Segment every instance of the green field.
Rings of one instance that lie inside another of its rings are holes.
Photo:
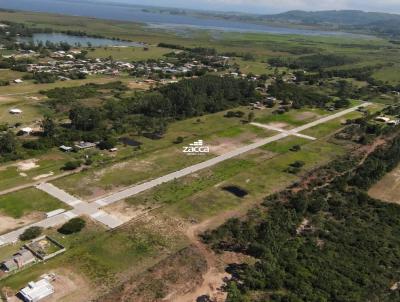
[[[135,61],[139,61],[151,59],[157,59],[161,58],[166,54],[171,52],[171,49],[162,48],[154,46],[150,46],[147,51],[141,48],[135,47],[113,47],[99,48],[95,48],[94,51],[90,51],[88,56],[92,58],[107,58],[111,56],[115,60],[127,61],[128,62]]]
[[[167,218],[163,221],[144,223],[140,226],[128,226],[114,232],[105,232],[103,228],[89,222],[85,229],[77,234],[63,236],[54,230],[46,231],[50,236],[66,247],[67,252],[50,260],[13,275],[1,281],[2,286],[7,286],[17,291],[31,280],[36,280],[40,275],[61,267],[67,268],[85,277],[94,288],[115,285],[117,281],[141,273],[172,253],[177,251],[186,246],[187,243],[180,233],[176,232],[174,222]],[[8,255],[17,251],[19,246],[7,246],[0,248],[0,255]]]
[[[383,68],[373,74],[373,77],[378,80],[380,80],[384,82],[387,82],[394,85],[399,85],[400,83],[400,75],[399,71],[400,65],[395,65],[397,66]]]
[[[10,216],[14,218],[20,218],[24,216],[33,212],[49,212],[57,209],[66,208],[65,204],[62,203],[56,199],[45,193],[37,189],[31,188],[32,189],[27,189],[8,194],[6,195],[0,196],[0,212],[5,215]]]

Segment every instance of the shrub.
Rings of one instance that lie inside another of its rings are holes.
[[[70,162],[66,162],[63,168],[63,170],[74,170],[80,167],[81,166],[81,162],[79,161],[68,161]]]
[[[66,235],[80,232],[85,226],[86,224],[85,220],[82,220],[84,219],[77,217],[79,218],[74,218],[65,223],[65,224],[58,229],[58,232]]]
[[[25,241],[34,239],[38,237],[42,234],[43,229],[42,228],[37,226],[33,226],[26,229],[19,237],[20,240]]]
[[[291,151],[293,152],[297,152],[301,150],[301,146],[299,145],[295,145],[291,147],[290,150]]]
[[[176,138],[174,142],[174,144],[179,144],[183,143],[184,139],[184,138],[180,136]]]

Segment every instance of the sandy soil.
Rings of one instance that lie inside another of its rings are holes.
[[[56,274],[56,280],[51,284],[54,286],[55,292],[52,296],[45,300],[42,301],[47,302],[80,302],[89,301],[91,294],[91,287],[88,281],[83,277],[68,269],[61,269],[53,272]]]
[[[0,102],[6,102],[14,100],[10,97],[6,96],[5,96],[0,96]]]
[[[296,114],[295,119],[295,120],[300,121],[308,120],[313,119],[320,117],[320,115],[316,113],[307,111],[306,112],[302,112],[298,114]]]
[[[210,145],[210,150],[213,154],[220,155],[221,155],[230,151],[234,150],[243,145],[240,141],[234,140],[225,140],[225,141],[217,143],[212,143],[214,144]]]
[[[233,138],[220,138],[216,140],[214,140],[209,144],[210,146],[210,151],[214,154],[221,155],[230,151],[232,151],[243,146],[250,143],[249,142],[249,141],[253,141],[253,142],[257,140],[257,136],[253,134],[247,134],[245,135],[241,135],[237,137]]]
[[[35,212],[37,213],[31,213],[19,219],[16,219],[9,216],[4,215],[0,213],[0,234],[4,233],[8,233],[7,232],[35,222],[40,220],[44,218],[44,217],[43,213]]]
[[[132,220],[141,217],[151,210],[143,206],[134,207],[128,204],[124,201],[121,201],[105,208],[104,209],[106,212],[116,217],[125,223]]]
[[[16,163],[17,169],[20,171],[28,171],[39,167],[39,165],[37,165],[38,160],[36,159],[31,159],[29,160],[23,161]]]
[[[46,173],[48,174],[43,174],[33,177],[33,180],[36,180],[34,181],[49,177],[54,175],[54,172],[50,171],[52,172]]]
[[[134,89],[146,89],[146,90],[150,88],[149,84],[145,83],[138,83],[134,81],[129,81],[131,82],[127,82],[129,83],[127,84],[129,88]]]
[[[397,167],[396,169],[386,175],[368,191],[369,195],[374,198],[384,201],[393,203],[400,204],[400,167]]]

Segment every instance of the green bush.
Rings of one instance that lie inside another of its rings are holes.
[[[65,224],[58,229],[58,232],[66,235],[80,232],[85,226],[86,224],[85,220],[82,220],[84,219],[77,217],[79,218],[74,218],[65,223]]]
[[[63,170],[68,170],[68,171],[77,169],[78,168],[81,166],[81,162],[79,161],[68,161],[70,162],[66,162],[63,168]]]
[[[33,226],[26,229],[19,237],[20,240],[25,241],[34,239],[38,237],[42,234],[43,229],[42,228],[37,226]]]

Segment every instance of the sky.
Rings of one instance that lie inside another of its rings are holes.
[[[236,11],[258,13],[275,13],[298,9],[303,10],[320,10],[343,9],[354,9],[368,11],[373,11],[395,13],[400,13],[400,0],[149,0],[145,1],[141,0],[107,0],[107,2],[120,2],[136,4],[160,6],[176,7],[211,10]]]

